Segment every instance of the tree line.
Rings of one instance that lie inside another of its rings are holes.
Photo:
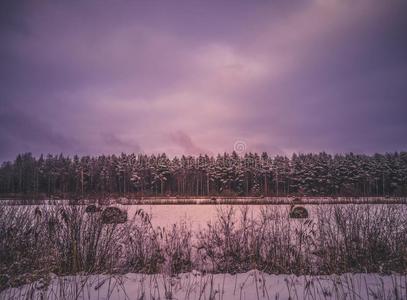
[[[170,158],[165,154],[154,155],[134,154],[87,156],[42,155],[37,158],[30,153],[19,154],[14,161],[4,162],[0,168],[0,193],[5,197],[12,195],[22,195],[30,197],[78,197],[127,196],[131,197],[154,196],[213,196],[217,195],[230,196],[286,196],[290,195],[311,196],[407,196],[407,152],[368,155],[351,153],[333,155],[325,153],[294,154],[290,157],[279,155],[272,157],[267,154],[248,153],[242,156],[233,152],[210,156],[206,155],[174,157]]]

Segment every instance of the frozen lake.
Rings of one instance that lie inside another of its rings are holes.
[[[240,216],[240,210],[245,206],[235,205],[129,205],[123,206],[119,206],[127,211],[130,219],[139,208],[152,215],[152,225],[158,227],[164,227],[168,228],[174,224],[185,221],[193,230],[198,230],[203,227],[206,227],[208,223],[212,223],[216,220],[217,216],[220,211],[225,211],[230,208],[234,208],[236,217]],[[260,205],[249,205],[249,216],[255,218],[260,214],[262,210],[266,209],[266,206]],[[268,205],[269,209],[272,207],[288,215],[289,209],[289,205],[273,205],[275,206]],[[308,205],[306,206],[308,210],[315,210],[315,206]]]
[[[129,219],[132,218],[137,210],[141,209],[148,213],[152,216],[151,222],[154,227],[169,227],[180,222],[185,222],[194,231],[206,227],[208,223],[213,223],[217,218],[218,214],[222,211],[226,211],[231,208],[235,210],[235,217],[238,218],[241,214],[241,210],[246,207],[248,208],[248,216],[254,220],[259,219],[262,212],[267,212],[267,215],[274,211],[280,213],[282,217],[287,216],[287,220],[291,220],[297,222],[302,219],[288,219],[288,215],[290,210],[290,205],[202,205],[117,205],[122,209],[127,210]],[[309,214],[309,218],[314,221],[318,221],[318,215],[326,215],[332,212],[335,207],[354,207],[361,209],[369,207],[370,208],[379,209],[388,205],[376,204],[341,204],[337,205],[300,205],[306,208]],[[395,204],[390,206],[398,211],[403,211],[407,213],[407,205],[399,204]]]

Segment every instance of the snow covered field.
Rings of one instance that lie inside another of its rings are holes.
[[[340,205],[304,205],[310,213],[308,219],[290,219],[288,205],[246,206],[230,205],[115,205],[127,211],[129,220],[122,224],[103,223],[100,210],[89,214],[82,205],[0,206],[0,285],[0,299],[403,299],[407,299],[406,288],[407,253],[407,205],[358,204]]]
[[[255,270],[235,275],[227,274],[204,275],[196,271],[181,274],[175,277],[160,275],[130,274],[113,276],[105,275],[79,276],[69,276],[63,277],[51,276],[48,281],[41,280],[18,288],[11,288],[0,293],[0,298],[5,300],[18,299],[81,299],[85,300],[104,299],[118,300],[125,299],[243,299],[251,300],[256,299],[336,299],[340,300],[351,299],[407,299],[407,276],[395,275],[381,276],[377,274],[352,274],[348,273],[340,275],[320,276],[270,275]]]

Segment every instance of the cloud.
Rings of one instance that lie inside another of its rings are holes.
[[[126,151],[165,152],[171,154],[232,151],[235,140],[246,140],[250,149],[288,154],[294,151],[350,151],[355,149],[366,152],[401,150],[406,148],[407,128],[405,98],[406,94],[407,60],[405,1],[299,1],[295,3],[286,1],[235,1],[232,6],[226,1],[167,2],[158,5],[150,1],[125,1],[117,3],[89,1],[85,2],[45,2],[6,7],[7,14],[0,14],[0,101],[3,114],[1,139],[7,141],[2,147],[0,159],[31,149],[36,152],[59,151],[91,154]],[[37,137],[24,133],[24,122],[37,131]]]
[[[22,111],[10,109],[0,109],[0,133],[1,139],[0,156],[4,159],[13,159],[17,153],[27,152],[31,152],[37,155],[43,152],[46,153],[59,153],[66,152],[66,149],[70,149],[70,151],[79,151],[81,147],[76,139],[71,137],[67,137],[54,130],[50,124],[46,124],[35,116],[28,115]]]
[[[184,132],[182,131],[178,131],[173,133],[170,136],[171,140],[178,146],[181,147],[182,150],[184,154],[195,155],[204,154],[208,154],[211,152],[198,146],[192,141],[191,137]]]
[[[136,143],[130,140],[121,138],[118,136],[112,133],[107,133],[102,136],[105,144],[104,147],[108,149],[114,153],[122,153],[120,152],[127,153],[137,153],[141,152],[141,150],[140,146]]]

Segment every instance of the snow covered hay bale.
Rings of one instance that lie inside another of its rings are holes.
[[[89,214],[98,212],[102,211],[100,210],[102,209],[93,204],[90,205],[89,205],[85,208],[85,212]]]
[[[299,219],[300,218],[308,218],[309,215],[307,209],[305,207],[299,206],[295,206],[297,207],[293,207],[290,211],[289,216],[291,218]]]
[[[127,220],[127,212],[120,209],[116,207],[107,207],[102,213],[102,223],[105,224],[114,224],[125,223]]]
[[[116,201],[118,204],[125,205],[130,205],[131,203],[129,199],[125,197],[121,197],[116,200]]]

